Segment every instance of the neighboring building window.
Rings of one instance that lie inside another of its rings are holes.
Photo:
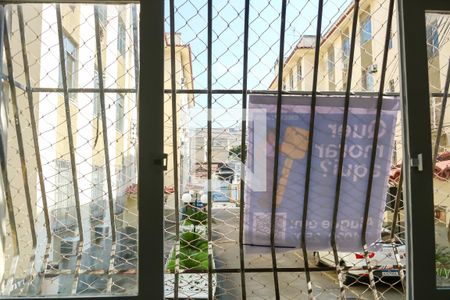
[[[119,17],[118,20],[118,35],[117,39],[118,51],[121,55],[124,55],[125,54],[126,44],[126,29],[125,24],[121,17]]]
[[[222,148],[227,146],[227,140],[225,139],[217,139],[217,138],[212,140],[212,147],[220,147]]]
[[[335,61],[334,48],[332,45],[328,51],[327,67],[329,84],[329,90],[333,91],[334,89],[335,91]]]
[[[99,22],[102,28],[106,29],[107,21],[107,6],[105,5],[98,5],[98,12]]]
[[[437,22],[436,20],[431,21],[433,22],[427,23],[426,28],[427,45],[427,49],[428,57],[434,57],[438,54],[439,48],[439,38]]]
[[[366,43],[372,39],[372,35],[371,18],[372,17],[368,16],[361,22],[361,30],[360,39],[361,45],[365,44]]]
[[[122,196],[125,194],[125,190],[127,183],[127,167],[124,163],[124,161],[122,158],[122,164],[119,169],[120,170],[118,175],[117,178],[117,192],[118,196]]]
[[[362,75],[362,85],[364,90],[367,91],[373,91],[374,87],[374,79],[373,74],[366,69],[367,70],[363,70]]]
[[[343,90],[346,90],[347,86],[347,73],[349,61],[350,51],[350,42],[348,34],[348,30],[346,30],[342,36],[342,59],[343,65],[342,74]]]
[[[70,162],[67,160],[58,159],[56,162],[56,169],[57,173],[56,180],[56,204],[58,208],[62,208],[71,206],[74,198],[74,191],[73,186],[71,169]]]
[[[124,98],[123,94],[118,94],[118,96],[116,102],[116,130],[122,132],[123,132],[124,128]]]
[[[95,92],[94,92],[93,111],[94,116],[99,117],[100,117],[101,113],[101,106],[100,99],[100,95],[98,91],[97,91]],[[99,89],[99,76],[98,69],[97,65],[95,65],[94,70],[94,87],[95,89]]]
[[[289,75],[290,85],[290,89],[293,90],[294,90],[294,84],[295,86],[294,82],[295,78],[294,77],[294,72],[292,69]]]
[[[101,166],[93,166],[92,175],[92,200],[94,201],[98,201],[103,199],[104,195],[104,189],[103,191],[105,175],[104,174],[104,168]]]
[[[100,28],[100,34],[99,32],[100,38],[102,41],[105,37],[107,22],[107,6],[105,5],[98,5],[98,16]]]
[[[303,79],[302,68],[301,61],[299,61],[297,65],[297,77],[298,81],[301,81]]]
[[[64,48],[66,72],[67,88],[69,89],[77,87],[77,62],[78,58],[77,47],[75,43],[68,35],[64,34],[63,38],[64,44]],[[59,76],[60,74],[59,81],[59,86],[62,87],[62,71],[60,68]],[[75,99],[74,98],[76,94],[70,94],[71,99]]]
[[[391,92],[395,92],[395,80],[393,79],[392,78],[389,82],[389,91]]]
[[[345,68],[348,68],[348,62],[350,54],[350,40],[347,33],[342,36],[342,58],[344,65]]]

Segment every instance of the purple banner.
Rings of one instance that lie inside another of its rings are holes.
[[[297,248],[301,246],[301,238],[310,114],[311,97],[295,96],[283,96],[281,121],[278,184],[276,199],[275,245],[279,247]],[[321,250],[330,249],[331,234],[344,107],[344,96],[318,96],[314,128],[306,232],[306,245],[308,250]],[[350,103],[339,206],[337,217],[336,240],[339,251],[362,251],[361,237],[375,123],[377,97],[365,96],[351,96]],[[251,95],[249,100],[248,131],[247,139],[248,151],[245,181],[245,245],[270,246],[270,235],[274,156],[276,96]],[[394,135],[399,105],[398,97],[384,97],[373,178],[373,182],[367,226],[366,239],[369,245],[379,239],[381,231],[386,201],[387,185],[392,156]],[[261,173],[261,165],[265,165],[264,169]]]

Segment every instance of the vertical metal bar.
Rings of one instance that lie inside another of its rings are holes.
[[[70,109],[70,102],[68,90],[66,68],[65,54],[62,21],[60,4],[56,4],[56,13],[59,48],[62,83],[64,99],[64,104],[69,146],[69,150],[71,165],[71,169],[74,193],[76,209],[79,240],[76,255],[77,257],[76,262],[74,279],[72,287],[72,294],[76,294],[78,284],[84,240],[79,193],[77,174],[75,152],[71,119],[72,117]]]
[[[393,249],[394,255],[398,269],[400,279],[404,293],[406,293],[405,276],[402,263],[401,262],[397,246],[395,242],[396,240],[395,236],[398,214],[399,216],[400,203],[402,199],[402,194],[403,171],[401,168],[400,175],[394,205],[394,209],[391,227],[390,238]]]
[[[25,153],[22,132],[20,121],[16,89],[14,82],[14,76],[10,42],[8,32],[7,22],[5,18],[4,31],[4,41],[6,61],[7,62],[8,78],[11,96],[12,107],[18,146],[18,150],[20,159],[22,175],[23,185],[30,229],[32,246],[31,251],[31,255],[29,259],[30,269],[27,278],[28,282],[25,286],[29,287],[29,285],[33,279],[34,275],[35,250],[36,250],[37,243],[34,219],[33,208],[28,180],[27,162],[25,157]],[[32,110],[33,106],[28,108]]]
[[[47,240],[42,267],[40,273],[42,274],[41,278],[44,279],[46,271],[52,239],[50,224],[50,220],[47,199],[45,184],[42,167],[38,138],[37,125],[34,110],[34,103],[33,94],[31,88],[31,80],[29,66],[27,49],[26,44],[25,29],[22,5],[18,5],[18,18],[22,51],[26,89],[27,94],[31,126],[33,138],[33,143],[38,175],[42,201],[44,218]]]
[[[6,152],[7,141],[5,140],[3,135],[0,135],[0,163],[1,173],[3,181],[3,187],[5,194],[5,200],[7,207],[9,222],[11,230],[12,250],[13,253],[11,265],[10,266],[9,277],[6,284],[6,289],[4,286],[5,277],[2,277],[2,281],[0,287],[4,290],[6,295],[10,294],[14,280],[20,254],[19,244],[18,240],[17,229],[15,219],[13,202],[10,188],[7,169]],[[0,6],[0,27],[2,34],[0,36],[6,36],[8,33],[6,27],[4,27],[6,23],[6,19],[4,13],[4,6]],[[3,44],[3,39],[0,38],[0,39]],[[4,96],[3,98],[4,102],[5,100]],[[2,247],[5,247],[4,243]],[[5,239],[2,237],[3,241]]]
[[[178,170],[178,151],[177,118],[176,85],[176,74],[175,31],[175,7],[174,0],[170,0],[170,56],[171,78],[171,97],[172,129],[172,141],[174,185],[175,216],[175,233],[176,237],[175,246],[176,260],[175,258],[174,291],[174,299],[178,300],[179,278],[179,245],[180,241],[179,222],[179,193]],[[211,226],[208,222],[208,228]],[[211,286],[209,286],[210,290]]]
[[[212,175],[212,168],[211,164],[212,160],[212,105],[212,37],[212,27],[213,23],[212,18],[212,0],[208,0],[207,9],[207,91],[208,89],[207,98],[207,177],[208,181],[207,200],[207,210],[208,224],[207,228],[208,242],[208,298],[213,300],[212,287],[212,252],[213,248],[212,241],[212,185],[211,181]]]
[[[246,300],[245,264],[244,241],[244,210],[245,206],[244,191],[245,179],[244,181],[245,167],[246,147],[246,128],[247,98],[248,76],[248,61],[249,39],[249,18],[250,0],[245,0],[244,15],[244,36],[243,59],[243,77],[242,110],[241,135],[241,157],[240,155],[241,167],[240,190],[239,194],[240,198],[239,217],[239,241],[241,288],[241,299]]]
[[[281,10],[279,51],[278,64],[277,102],[276,103],[276,121],[274,153],[273,185],[272,194],[271,214],[270,235],[270,240],[272,264],[275,293],[275,298],[278,300],[280,299],[279,283],[277,265],[277,261],[275,245],[276,208],[278,184],[278,171],[280,147],[281,122],[282,104],[283,71],[284,65],[284,49],[285,43],[286,11],[287,1],[283,0]]]
[[[8,112],[7,114],[8,103],[2,88],[0,88],[0,139],[1,147],[0,160],[6,162],[6,154],[7,142]],[[3,183],[3,172],[0,175],[2,179],[0,182],[0,238],[1,246],[0,255],[5,258],[6,244],[6,231],[6,219],[5,215],[6,213],[5,204],[7,207],[6,198],[4,194],[3,194],[6,188]],[[0,33],[3,32],[4,18],[5,17],[4,10],[4,6],[0,6]],[[5,270],[3,265],[0,269],[0,288],[3,288]],[[3,57],[3,41],[2,34],[0,34],[0,57]],[[3,74],[3,64],[0,64],[0,73]]]
[[[308,209],[310,181],[313,146],[313,141],[315,122],[317,95],[318,75],[319,63],[320,47],[322,26],[323,6],[323,0],[319,0],[318,7],[318,12],[316,32],[314,63],[312,90],[310,114],[309,132],[308,141],[307,159],[305,179],[305,186],[303,207],[302,220],[301,242],[307,285],[308,295],[309,299],[313,299],[312,285],[309,268],[308,256],[306,242],[306,229]]]
[[[446,78],[444,90],[444,94],[442,100],[441,107],[441,111],[438,128],[437,130],[434,149],[433,162],[433,171],[436,163],[436,159],[439,151],[440,139],[442,132],[446,108],[448,96],[450,83],[450,58],[448,61],[448,65]]]
[[[95,32],[97,64],[97,68],[99,91],[99,95],[101,110],[102,130],[102,134],[104,146],[104,149],[106,172],[107,187],[108,193],[109,210],[111,233],[111,243],[112,241],[108,272],[107,293],[111,293],[112,283],[112,270],[114,269],[114,265],[116,253],[116,226],[115,219],[114,202],[112,189],[110,159],[109,153],[108,130],[106,114],[106,109],[104,88],[103,75],[102,52],[102,47],[100,37],[100,29],[98,5],[94,5]]]
[[[138,29],[138,24],[137,5],[133,4],[131,8],[132,14],[132,21],[133,43],[134,60],[135,80],[135,85],[136,93],[138,93],[139,89],[139,50]]]
[[[377,149],[379,129],[381,119],[381,115],[383,100],[383,96],[385,81],[388,56],[389,46],[391,31],[394,6],[394,0],[389,1],[388,15],[384,45],[384,49],[383,56],[379,90],[377,102],[377,108],[376,113],[374,133],[371,153],[371,157],[367,190],[366,194],[364,216],[362,227],[361,236],[362,248],[363,246],[365,260],[368,268],[370,284],[375,299],[380,299],[376,288],[372,267],[368,255],[368,246],[366,240],[366,235],[371,196],[373,181]]]
[[[335,196],[331,234],[331,243],[336,270],[339,281],[340,291],[340,298],[345,300],[345,286],[343,282],[342,273],[343,271],[340,265],[336,241],[336,235],[337,219],[339,207],[341,185],[342,179],[342,172],[345,152],[345,148],[350,100],[351,87],[353,70],[353,63],[355,46],[359,6],[359,0],[355,0],[353,11],[353,16],[351,37],[348,69],[346,83],[347,81],[344,104],[344,111],[341,136],[339,158],[337,173]]]

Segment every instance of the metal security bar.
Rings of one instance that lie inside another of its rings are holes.
[[[0,261],[1,297],[40,297],[137,295],[138,230],[137,183],[137,96],[139,68],[138,5],[43,4],[3,5],[1,23],[6,66],[3,72],[3,100],[9,109],[5,110],[7,125],[2,131],[1,163],[2,167],[1,211],[9,210],[1,229],[2,243]]]
[[[170,70],[165,69],[165,152],[170,156],[165,174],[165,297],[171,299],[187,298],[200,299],[243,299],[256,297],[274,299],[352,298],[399,299],[405,297],[405,216],[398,167],[402,160],[402,140],[399,120],[394,135],[395,143],[389,176],[381,235],[376,242],[383,250],[374,250],[366,238],[371,217],[370,212],[379,155],[391,162],[390,154],[380,154],[378,136],[384,125],[381,116],[387,99],[399,96],[398,51],[394,1],[348,1],[344,4],[331,1],[226,2],[173,0],[166,3],[165,64]],[[308,244],[309,216],[318,213],[311,210],[310,204],[315,196],[311,186],[314,168],[317,134],[322,134],[315,119],[324,101],[332,101],[336,96],[342,99],[342,122],[337,149],[330,245],[327,250],[312,251]],[[269,221],[265,223],[268,242],[266,248],[249,245],[246,214],[250,209],[247,190],[250,180],[243,163],[248,159],[249,128],[253,120],[249,119],[249,100],[255,96],[273,98],[274,131],[266,136],[274,151],[273,162],[266,173],[270,178]],[[359,243],[361,252],[342,252],[338,243],[339,212],[348,208],[341,206],[343,195],[351,193],[343,184],[349,152],[346,146],[349,142],[351,110],[355,100],[370,96],[373,102],[373,140],[368,147],[368,168],[364,199],[355,199],[363,204]],[[295,249],[280,250],[277,244],[279,200],[287,181],[281,157],[287,156],[283,139],[285,108],[302,96],[309,100],[305,154],[306,167],[295,182],[303,184],[301,207],[299,243]],[[435,90],[432,95],[443,96],[442,91]]]

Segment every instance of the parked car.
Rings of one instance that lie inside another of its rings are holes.
[[[372,249],[378,249],[374,251],[370,251],[368,256],[376,278],[395,277],[399,277],[400,275],[395,257],[394,246],[397,250],[399,255],[399,262],[403,267],[406,263],[406,246],[403,240],[396,238],[394,245],[390,239],[390,232],[387,230],[382,230],[381,239],[373,245]],[[344,284],[348,285],[359,279],[362,276],[368,276],[367,265],[363,253],[351,252],[338,252],[338,255],[340,266],[349,268],[342,273]],[[314,263],[318,266],[324,265],[331,266],[335,266],[334,256],[332,251],[319,251],[313,253],[314,257]]]

